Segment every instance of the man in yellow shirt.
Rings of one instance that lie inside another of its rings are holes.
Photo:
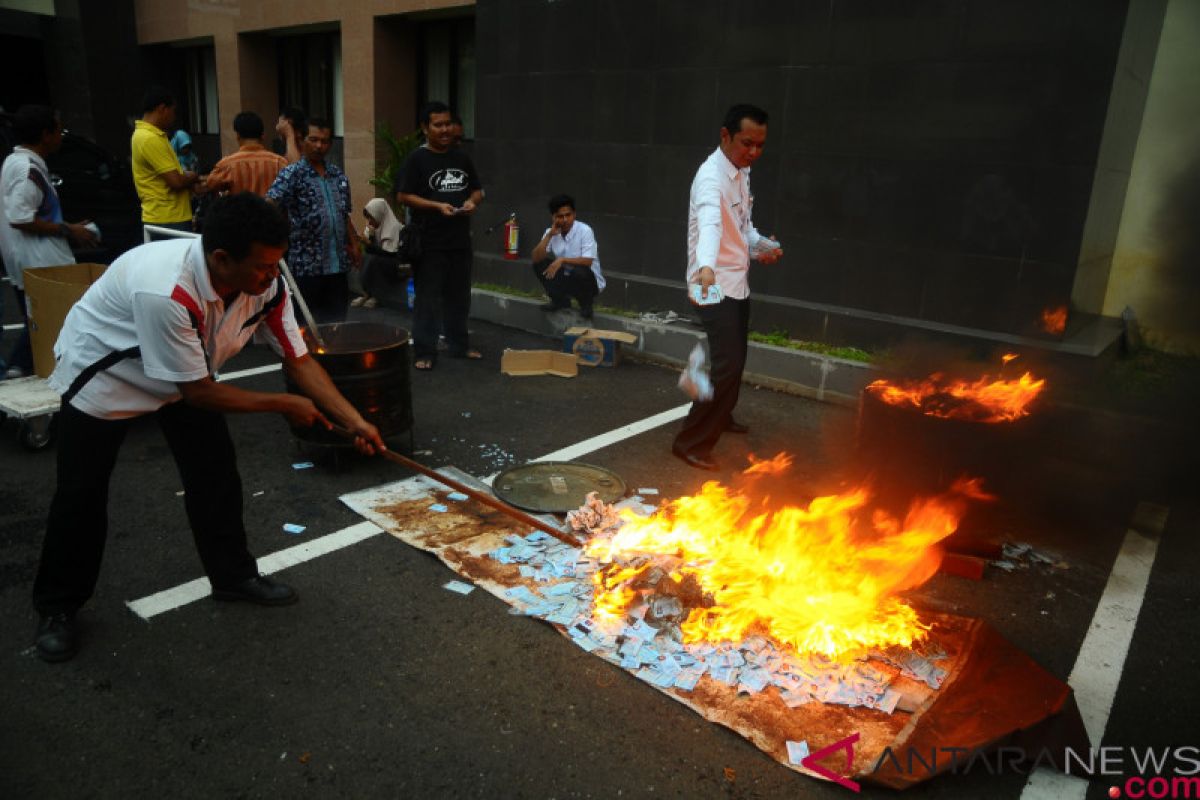
[[[174,125],[176,114],[175,98],[167,91],[160,88],[151,88],[143,99],[143,118],[136,122],[131,142],[133,179],[141,202],[143,224],[184,231],[192,231],[191,192],[202,188],[201,179],[195,172],[184,172],[165,132]]]

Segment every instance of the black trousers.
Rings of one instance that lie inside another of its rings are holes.
[[[346,272],[331,274],[296,276],[295,280],[313,316],[318,324],[340,322],[345,320],[348,310],[349,297],[348,276]],[[295,317],[302,326],[307,324],[297,302],[294,309]]]
[[[104,420],[92,417],[64,402],[58,418],[57,485],[51,505],[39,568],[33,588],[33,603],[39,614],[73,613],[92,596],[98,577],[107,535],[107,511],[109,483],[121,445],[132,420]],[[180,401],[167,405],[155,413],[182,478],[186,512],[203,568],[214,587],[228,586],[258,574],[255,559],[249,554],[242,517],[242,488],[233,445],[223,414],[199,409]]]
[[[674,441],[675,448],[688,453],[707,456],[731,420],[733,410],[737,403],[747,354],[750,300],[726,298],[716,305],[698,307],[698,313],[707,336],[711,360],[710,374],[714,391],[713,398],[707,402],[693,402],[691,409]]]
[[[471,301],[472,252],[468,249],[425,251],[414,265],[414,356],[419,359],[436,360],[438,337],[444,332],[448,346],[448,356],[463,357],[468,349],[468,317]]]
[[[590,267],[565,266],[558,271],[553,278],[547,278],[543,273],[552,261],[548,259],[532,265],[533,270],[553,304],[565,308],[570,308],[572,298],[576,299],[581,311],[592,310],[593,302],[599,291],[595,276]]]

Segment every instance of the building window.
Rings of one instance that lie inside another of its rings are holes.
[[[214,46],[208,45],[187,48],[184,56],[188,117],[192,134],[219,134],[218,97]]]
[[[419,106],[436,99],[445,102],[463,119],[465,138],[474,138],[476,73],[475,60],[475,33],[474,18],[469,17],[455,19],[421,22],[419,38]]]
[[[334,136],[343,136],[343,99],[340,33],[336,31],[282,37],[278,40],[279,94],[281,107],[297,107],[303,109],[310,118],[324,118],[331,122]]]

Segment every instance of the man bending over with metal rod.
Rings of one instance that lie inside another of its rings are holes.
[[[224,412],[278,412],[295,426],[330,425],[325,413],[356,435],[355,446],[366,455],[386,449],[378,431],[339,392],[322,367],[307,354],[278,265],[288,241],[288,222],[281,212],[260,197],[245,192],[215,201],[201,239],[177,239],[142,245],[119,257],[69,312],[54,350],[57,364],[49,385],[61,394],[56,484],[32,600],[40,617],[36,638],[37,653],[48,662],[73,658],[79,645],[75,614],[94,592],[106,539],[108,487],[121,443],[133,419],[150,413],[157,418],[182,478],[186,510],[201,562],[213,588],[213,599],[282,606],[298,600],[293,589],[259,574],[255,558],[249,553],[242,515],[242,488]],[[255,336],[269,344],[282,358],[286,373],[305,395],[249,391],[213,380],[213,374]]]

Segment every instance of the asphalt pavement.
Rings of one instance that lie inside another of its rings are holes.
[[[28,601],[55,471],[53,447],[32,453],[18,446],[11,419],[0,434],[0,797],[472,797],[502,798],[633,797],[840,797],[848,791],[789,771],[744,740],[575,646],[541,622],[508,614],[506,605],[480,590],[463,597],[441,588],[454,574],[433,558],[382,533],[276,574],[300,592],[299,605],[267,609],[202,599],[143,621],[125,604],[201,577],[169,451],[152,421],[135,424],[122,451],[111,490],[109,542],[97,594],[81,613],[82,651],[67,664],[43,664],[30,647],[36,619]],[[953,613],[981,617],[1060,679],[1072,673],[1139,502],[1169,508],[1127,659],[1117,641],[1105,650],[1120,676],[1103,744],[1123,748],[1200,746],[1193,679],[1199,673],[1197,502],[1189,488],[1195,431],[1174,405],[1169,412],[1066,404],[1027,463],[1014,464],[1009,492],[970,519],[975,534],[992,540],[1027,542],[1057,559],[1011,572],[990,568],[980,582],[940,574],[914,594],[914,600]],[[481,477],[682,405],[675,370],[629,360],[615,368],[583,368],[577,378],[503,376],[498,367],[502,349],[557,347],[551,340],[473,321],[473,340],[486,354],[481,362],[442,359],[433,373],[413,373],[415,457],[433,467],[449,465]],[[580,459],[617,471],[630,487],[655,487],[666,498],[694,492],[707,478],[729,478],[753,454],[793,453],[797,501],[844,486],[855,447],[856,411],[746,385],[736,414],[751,433],[724,437],[716,451],[723,473],[697,473],[669,455],[677,421],[616,442]],[[230,417],[241,468],[252,551],[260,557],[361,522],[338,496],[411,476],[392,462],[299,447],[282,418],[246,415]],[[937,778],[906,793],[921,798],[1021,798],[1025,777],[981,771]],[[225,367],[228,373],[272,363],[270,352],[252,348]],[[280,390],[278,371],[236,380],[249,389]],[[362,318],[407,320],[404,314],[382,309],[357,312]],[[1114,781],[1095,781],[1085,796],[1103,798]],[[299,536],[283,532],[285,522],[306,526]]]

